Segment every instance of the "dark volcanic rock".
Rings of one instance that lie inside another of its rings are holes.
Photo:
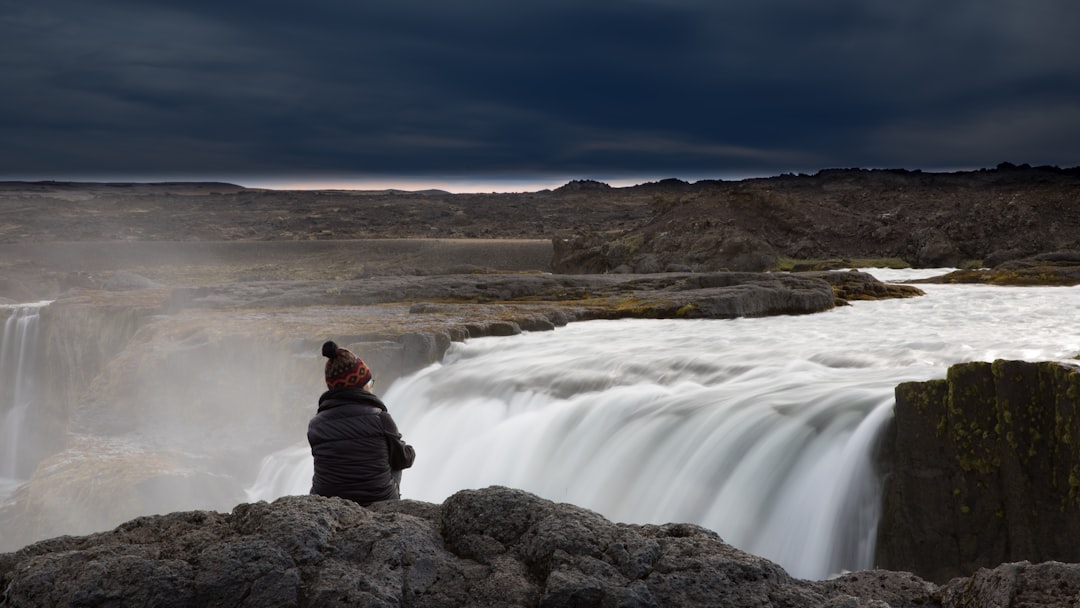
[[[230,513],[191,511],[135,519],[107,532],[81,537],[59,537],[0,555],[0,605],[16,607],[89,606],[399,606],[432,607],[480,606],[759,607],[765,608],[848,607],[1070,606],[1080,590],[1080,565],[1010,563],[938,586],[907,572],[862,571],[819,582],[793,579],[779,565],[731,547],[711,531],[689,524],[643,525],[616,524],[580,507],[549,501],[519,490],[493,487],[459,492],[440,505],[405,500],[380,503],[365,508],[341,499],[312,496],[288,496],[271,503],[240,504]]]
[[[1076,565],[1053,562],[1034,564],[1025,561],[1016,563],[1004,564],[992,569],[981,569],[969,578],[957,578],[945,585],[938,594],[942,606],[946,608],[971,606],[1002,607],[1010,606],[1025,607],[1063,606],[1080,596],[1080,569]]]
[[[691,525],[638,526],[612,523],[590,511],[545,500],[524,492],[498,487],[457,493],[440,506],[410,501],[384,503],[365,509],[347,501],[311,496],[286,497],[272,503],[240,504],[229,514],[196,511],[135,519],[109,532],[83,537],[64,537],[32,545],[18,552],[0,555],[0,588],[5,589],[4,605],[32,607],[65,605],[258,606],[824,606],[831,596],[887,588],[839,583],[827,586],[792,579],[777,565],[728,546],[713,532]]]
[[[942,582],[1005,562],[1058,560],[1080,562],[1080,545],[1074,541],[1080,534],[1080,368],[1049,362],[997,361],[990,363],[976,362],[951,366],[945,380],[900,384],[896,390],[895,422],[886,437],[886,452],[883,515],[879,526],[876,563],[883,568],[912,571],[927,579]]]
[[[576,229],[556,237],[553,268],[564,273],[613,271],[621,266],[641,273],[640,266],[686,265],[696,271],[733,270],[761,271],[774,267],[778,259],[898,259],[916,267],[957,267],[989,258],[1002,261],[1049,251],[1080,248],[1080,215],[1071,212],[1080,197],[1080,172],[1049,167],[1023,168],[941,174],[886,170],[826,170],[813,175],[790,175],[733,182],[700,182],[689,187],[651,189],[653,217],[637,226],[604,231]]]
[[[914,281],[920,283],[979,283],[1003,285],[1048,285],[1071,286],[1080,284],[1080,251],[1055,251],[1020,259],[1005,261],[991,268],[953,271],[940,276]]]
[[[370,510],[342,500],[308,496],[282,498],[273,504],[241,504],[230,514],[192,512],[136,519],[106,534],[46,541],[0,557],[0,587],[6,588],[6,606],[96,605],[379,606],[698,605],[735,600],[744,605],[792,581],[776,565],[731,549],[711,532],[689,526],[639,527],[613,524],[593,513],[568,505],[559,505],[519,491],[495,489],[460,492],[439,506],[406,502],[381,504]]]
[[[870,274],[853,270],[844,272],[824,271],[814,271],[799,273],[800,276],[822,279],[831,284],[839,302],[915,297],[925,295],[923,291],[913,286],[879,282]]]
[[[834,292],[829,282],[861,285],[862,291],[873,291],[875,284],[883,295],[890,289],[868,274],[834,273],[844,277],[829,279],[829,273],[809,274],[723,272],[719,273],[665,273],[654,275],[562,275],[510,274],[377,277],[347,281],[291,281],[242,283],[174,290],[170,308],[201,308],[226,309],[239,306],[263,308],[270,307],[320,305],[368,305],[395,302],[437,302],[413,304],[410,309],[419,314],[444,311],[452,306],[445,302],[514,304],[519,303],[546,303],[580,307],[578,318],[650,317],[655,318],[728,318],[782,314],[803,314],[824,311],[834,306]],[[479,323],[473,337],[484,335],[509,335],[521,331],[505,323]]]

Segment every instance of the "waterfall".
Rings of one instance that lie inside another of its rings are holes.
[[[647,329],[648,336],[667,335],[668,343],[652,341],[649,349],[610,356],[636,340],[642,321],[579,323],[553,334],[477,340],[452,346],[445,360],[391,385],[383,396],[406,438],[418,451],[417,464],[403,476],[402,496],[437,503],[460,489],[504,485],[594,510],[615,521],[634,523],[690,522],[715,530],[730,544],[777,561],[797,577],[823,578],[843,570],[871,567],[879,511],[880,481],[871,458],[878,433],[891,416],[894,382],[892,374],[870,373],[854,381],[844,369],[805,361],[740,361],[730,355],[741,348],[726,341],[725,330],[742,324],[728,322],[680,323]],[[309,491],[313,464],[306,443],[267,456],[258,478],[247,491],[250,501]],[[702,339],[716,352],[712,357],[691,346]]]
[[[285,495],[306,493],[311,484],[314,471],[313,464],[308,445],[306,444],[292,446],[270,454],[263,458],[258,475],[253,485],[246,489],[247,499],[252,502],[280,497]]]
[[[403,475],[402,497],[439,503],[458,490],[500,484],[591,509],[614,521],[630,523],[694,522],[713,530],[733,546],[774,560],[797,578],[822,579],[844,570],[871,569],[880,507],[880,477],[873,459],[878,437],[891,416],[896,384],[942,377],[951,363],[1000,358],[1047,360],[1074,358],[1080,350],[1080,336],[1074,324],[1077,289],[927,285],[925,298],[859,303],[817,315],[710,321],[621,320],[574,323],[557,330],[455,343],[440,362],[392,384],[382,395],[406,440],[417,448],[416,464]],[[297,445],[266,458],[262,476],[248,489],[251,500],[308,492],[312,460],[299,433]]]
[[[1,307],[10,309],[0,340],[0,498],[6,495],[5,487],[10,489],[24,474],[25,463],[21,463],[22,443],[31,409],[37,401],[39,392],[38,355],[39,312],[48,302]]]
[[[450,353],[449,360],[393,385],[384,397],[409,440],[419,446],[417,465],[404,476],[403,495],[438,502],[460,488],[498,484],[524,489],[553,500],[572,503],[597,511],[612,520],[631,523],[691,522],[715,530],[730,544],[779,562],[795,576],[820,579],[843,570],[871,567],[879,509],[880,482],[871,459],[876,437],[891,414],[893,382],[879,376],[846,383],[834,368],[801,362],[748,366],[672,351],[647,365],[597,359],[587,352],[579,360],[559,347],[498,350],[481,353],[463,348]],[[697,332],[715,332],[722,324],[701,324]],[[549,369],[561,355],[572,361]]]

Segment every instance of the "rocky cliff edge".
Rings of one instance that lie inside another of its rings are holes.
[[[776,564],[733,548],[711,531],[687,524],[631,525],[613,523],[592,512],[505,487],[460,491],[440,505],[411,501],[379,503],[367,509],[343,500],[309,496],[288,496],[271,503],[240,504],[230,513],[195,511],[134,519],[109,532],[44,541],[0,557],[0,606],[114,605],[209,606],[671,606],[847,607],[1069,605],[1080,592],[1080,565],[1011,563],[939,586],[907,573],[879,571],[852,573],[821,583],[794,579]]]
[[[879,524],[876,563],[884,568],[902,568],[938,582],[973,573],[980,567],[1016,560],[1080,562],[1080,546],[1075,542],[1080,532],[1080,366],[1068,363],[999,360],[952,365],[945,379],[904,383],[897,387],[894,424],[884,440],[886,456],[882,520]]]

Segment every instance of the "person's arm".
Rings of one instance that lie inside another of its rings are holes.
[[[414,448],[403,441],[402,436],[398,430],[397,426],[388,412],[381,412],[380,417],[389,450],[389,455],[390,465],[392,470],[400,470],[412,467],[415,457],[415,452]]]

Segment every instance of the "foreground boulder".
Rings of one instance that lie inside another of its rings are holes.
[[[240,504],[230,513],[195,511],[137,518],[109,532],[48,540],[0,556],[0,606],[273,606],[671,606],[840,607],[1069,606],[1080,590],[1080,565],[1012,563],[939,587],[906,572],[858,571],[823,582],[794,579],[776,564],[731,547],[711,531],[689,524],[643,525],[615,524],[586,509],[553,502],[516,489],[494,488],[461,491],[439,505],[413,501],[386,502],[364,508],[342,499],[292,495],[270,503]]]
[[[972,574],[979,568],[1017,560],[1080,562],[1080,435],[1080,367],[1058,363],[997,360],[953,365],[944,379],[900,384],[896,390],[895,422],[886,439],[886,469],[882,520],[879,526],[876,563],[881,567],[908,570],[938,582]],[[975,576],[972,586],[1016,586]],[[1001,575],[1013,580],[1028,570],[1016,570]]]
[[[680,606],[711,605],[806,605],[824,600],[810,585],[797,583],[775,564],[725,545],[713,532],[691,525],[635,526],[612,524],[595,513],[505,488],[458,492],[441,506],[408,501],[379,504],[368,510],[343,500],[308,496],[283,497],[274,503],[241,504],[229,514],[199,511],[135,519],[108,533],[48,540],[0,557],[0,588],[6,588],[6,604],[14,606],[100,605],[360,606],[567,605]]]

